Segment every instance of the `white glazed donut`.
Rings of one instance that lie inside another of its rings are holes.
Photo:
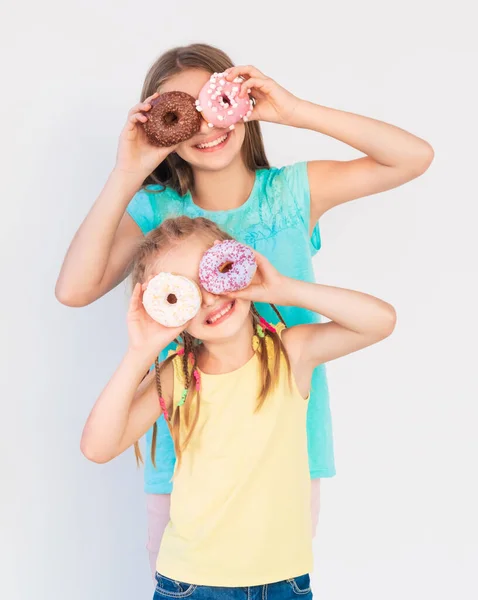
[[[183,325],[193,318],[197,313],[201,305],[201,294],[197,285],[193,282],[185,277],[168,273],[162,272],[151,279],[143,295],[143,302],[146,312],[157,322],[167,327],[179,327]]]

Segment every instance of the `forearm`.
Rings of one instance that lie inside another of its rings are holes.
[[[143,182],[138,176],[126,173],[119,170],[113,170],[99,196],[84,221],[75,235],[66,255],[57,283],[57,295],[60,301],[73,290],[76,298],[89,297],[94,290],[99,288],[106,271],[117,230],[128,204]]]
[[[361,334],[376,330],[379,323],[395,320],[395,312],[392,306],[385,302],[368,294],[346,289],[300,281],[287,278],[280,287],[281,291],[277,300],[278,304],[301,307],[324,316],[325,317],[347,329]]]
[[[430,160],[430,156],[433,152],[430,145],[422,139],[395,126],[367,117],[315,104],[301,99],[286,124],[295,127],[313,130],[343,142],[372,158],[377,162],[385,166],[393,167],[412,164],[417,168],[419,163]]]
[[[95,462],[105,462],[115,457],[118,453],[128,422],[131,406],[138,387],[154,359],[136,351],[129,350],[124,357],[118,368],[97,400],[84,428],[81,443],[81,449],[87,458]]]

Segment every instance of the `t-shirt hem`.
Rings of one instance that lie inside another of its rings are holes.
[[[334,468],[329,468],[327,469],[316,469],[310,470],[310,475],[311,479],[327,478],[331,478],[335,476],[336,474],[336,469]]]
[[[171,494],[173,489],[172,483],[144,483],[144,492],[147,494]]]
[[[270,585],[309,574],[313,571],[313,563],[312,561],[302,567],[290,568],[287,572],[279,574],[275,573],[265,574],[259,577],[249,577],[241,572],[241,576],[236,579],[234,576],[229,578],[223,576],[223,574],[211,578],[187,569],[183,571],[180,569],[169,569],[168,566],[161,565],[159,559],[156,568],[157,572],[167,578],[194,586],[217,587],[234,588]]]

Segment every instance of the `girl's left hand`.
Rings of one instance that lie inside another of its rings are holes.
[[[250,66],[239,66],[230,68],[226,71],[227,75],[227,80],[232,81],[237,77],[241,77],[245,80],[241,85],[240,96],[246,97],[249,89],[256,102],[249,120],[259,120],[283,124],[288,124],[292,116],[301,100],[288,91],[273,80],[265,75],[255,67]]]
[[[277,304],[284,304],[288,282],[288,278],[280,274],[278,270],[263,256],[253,250],[257,266],[257,270],[252,281],[248,287],[242,290],[228,294],[229,296],[254,302],[259,302]]]

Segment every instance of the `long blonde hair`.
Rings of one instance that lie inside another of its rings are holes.
[[[201,69],[211,73],[224,71],[234,65],[229,56],[219,49],[206,44],[192,44],[187,46],[173,48],[161,55],[150,68],[145,79],[141,95],[142,101],[159,90],[161,86],[171,77],[188,69]],[[172,152],[145,181],[143,185],[159,184],[173,189],[182,196],[188,192],[194,190],[194,179],[191,165]],[[252,171],[270,167],[265,151],[260,126],[256,120],[245,123],[245,137],[242,149],[243,160],[247,168]]]
[[[211,221],[201,217],[194,219],[184,216],[176,218],[165,220],[159,227],[148,234],[141,243],[133,261],[132,278],[133,285],[144,282],[148,267],[160,254],[193,235],[199,236],[212,245],[215,240],[233,239]],[[181,356],[185,395],[184,406],[173,411],[172,420],[166,419],[173,440],[179,467],[182,453],[188,444],[198,421],[200,410],[200,394],[195,385],[194,372],[197,368],[198,358],[199,342],[185,330],[182,334]],[[258,344],[258,353],[261,369],[261,387],[258,395],[256,411],[260,409],[279,378],[281,354],[285,358],[290,378],[290,363],[280,337],[275,331],[264,329],[263,336],[257,336]],[[177,352],[167,358],[160,366],[158,359],[155,364],[156,386],[159,398],[162,398],[161,372],[178,354]],[[151,458],[154,466],[155,459],[157,432],[157,425],[154,423],[151,450]],[[251,317],[255,331],[260,322],[260,316],[253,304],[251,304]],[[180,427],[183,417],[187,432],[185,440],[180,440]],[[135,451],[138,462],[142,460],[138,445],[135,443]],[[278,310],[271,305],[281,322],[285,324]],[[191,414],[194,406],[194,415]]]

